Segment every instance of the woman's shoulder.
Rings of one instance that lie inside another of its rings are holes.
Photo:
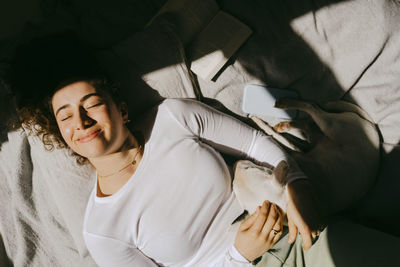
[[[174,117],[187,117],[191,115],[207,113],[211,111],[210,107],[209,107],[205,104],[195,99],[189,98],[171,98],[169,99],[165,99],[160,105],[159,110],[163,110],[164,109],[168,113]]]
[[[197,121],[199,115],[200,117],[204,112],[204,104],[194,99],[184,98],[169,98],[171,99],[166,99],[159,105],[157,117],[161,119],[163,123],[168,123],[168,121],[172,122],[177,123],[181,126],[186,129],[190,128],[190,124],[191,125]],[[171,124],[169,122],[169,127]]]
[[[199,105],[201,103],[200,102],[194,99],[188,98],[167,98],[169,99],[165,99],[160,105],[160,107],[168,109],[171,111],[179,111],[183,110],[185,111],[189,109],[189,110],[195,106]]]
[[[162,101],[143,114],[136,122],[136,128],[131,130],[136,130],[146,128],[154,129],[154,127],[162,127],[166,126],[170,127],[172,121],[181,124],[184,122],[186,117],[193,112],[195,106],[199,104],[199,102],[193,99],[169,98]]]

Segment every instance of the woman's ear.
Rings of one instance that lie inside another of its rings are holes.
[[[128,107],[125,101],[124,103],[123,100],[120,104],[120,109],[122,117],[124,122],[128,121]]]

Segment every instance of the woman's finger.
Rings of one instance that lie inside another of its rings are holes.
[[[291,244],[296,240],[298,232],[298,230],[296,226],[291,219],[288,218],[289,237],[288,241],[289,243],[290,244]]]
[[[275,234],[274,232],[274,238],[273,236],[272,243],[270,244],[274,245],[280,238],[283,233],[283,228],[282,226],[281,231],[280,231]],[[277,227],[276,229],[278,229]]]
[[[283,217],[284,217],[285,212],[277,205],[275,205],[280,216]],[[283,223],[283,220],[282,221]]]
[[[251,226],[251,230],[257,233],[260,233],[267,219],[269,212],[271,204],[270,202],[266,201],[264,201],[262,205],[259,213],[252,227]]]
[[[276,223],[279,217],[279,214],[275,205],[276,204],[271,204],[270,211],[269,211],[267,219],[262,229],[262,232],[265,237],[268,237],[272,231],[274,226]]]
[[[283,230],[282,217],[280,216],[279,215],[269,234],[270,240],[272,241],[272,245],[273,244],[280,238],[276,239],[276,236],[280,236],[282,234]]]
[[[273,229],[281,231],[283,231],[283,216],[279,214],[278,218],[277,219],[273,228]]]
[[[245,231],[250,228],[253,224],[255,220],[256,219],[260,209],[260,207],[258,207],[256,211],[250,216],[243,221],[240,225],[239,230],[241,231]]]
[[[310,229],[305,225],[300,225],[299,230],[300,233],[303,241],[303,249],[307,250],[307,249],[311,248],[312,244],[312,238]]]

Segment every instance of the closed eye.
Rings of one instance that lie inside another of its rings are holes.
[[[90,105],[86,108],[88,109],[99,106],[103,104],[104,103],[100,102],[92,105]]]
[[[72,117],[70,116],[68,116],[63,118],[62,117],[61,121],[66,121],[68,119]]]

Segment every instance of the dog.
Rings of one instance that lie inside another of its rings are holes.
[[[280,99],[275,103],[275,107],[283,109],[294,109],[304,112],[306,118],[280,122],[272,127],[258,117],[251,117],[261,130],[272,137],[285,148],[309,179],[320,206],[324,208],[322,216],[329,216],[350,207],[360,199],[373,185],[377,175],[380,157],[380,138],[377,128],[368,115],[362,109],[355,105],[344,101],[330,102],[321,107],[314,103],[306,101],[293,99]],[[286,175],[284,162],[280,163],[275,169],[257,165],[249,161],[238,161],[234,167],[233,189],[239,201],[244,209],[251,213],[266,199],[277,204],[285,211],[288,198],[288,193],[284,183],[284,179]]]

